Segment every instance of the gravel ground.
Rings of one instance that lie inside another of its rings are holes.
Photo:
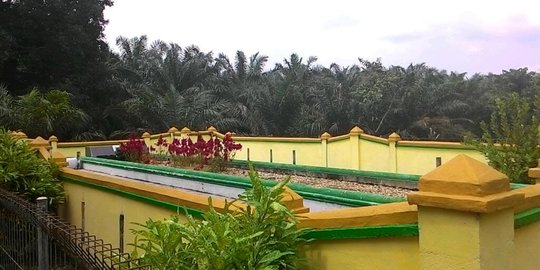
[[[411,192],[414,190],[403,188],[380,185],[361,183],[357,182],[331,179],[312,177],[295,175],[291,175],[291,182],[305,184],[317,187],[324,187],[340,189],[363,192],[391,197],[405,197],[407,193]],[[287,175],[270,172],[258,171],[260,178],[279,181],[284,179]],[[230,168],[224,173],[235,175],[248,176],[248,170],[234,168]]]

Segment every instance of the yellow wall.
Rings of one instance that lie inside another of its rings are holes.
[[[361,157],[360,158],[361,170],[374,171],[389,172],[389,148],[388,144],[383,145],[383,144],[366,140],[360,140]]]
[[[476,269],[509,269],[515,264],[515,269],[537,269],[540,264],[540,244],[540,222],[536,222],[517,229],[513,230],[514,212],[527,210],[538,206],[540,199],[540,184],[508,192],[526,194],[514,210],[508,208],[494,213],[482,214],[472,213],[467,210],[449,210],[423,206],[418,209],[415,205],[410,205],[411,201],[373,206],[340,209],[301,214],[300,226],[318,229],[355,228],[419,223],[419,237],[387,237],[383,236],[367,238],[332,240],[315,240],[302,251],[311,264],[306,269],[331,270],[336,269],[446,269],[449,264],[466,266],[484,257],[512,250],[512,255],[502,264],[500,260],[491,265],[488,260],[486,268],[473,268]],[[130,230],[139,228],[132,223],[144,223],[148,218],[161,219],[169,217],[174,211],[97,189],[98,186],[139,195],[165,202],[174,202],[195,209],[202,210],[207,207],[207,201],[199,195],[168,187],[158,186],[140,182],[127,181],[118,177],[112,177],[85,171],[64,168],[62,172],[64,176],[96,186],[92,187],[69,181],[64,183],[67,198],[63,209],[64,217],[72,224],[82,228],[81,202],[85,201],[85,220],[84,229],[114,246],[119,245],[119,214],[125,214],[125,250],[130,252],[133,238]],[[455,248],[455,242],[461,243],[459,250]],[[215,199],[215,205],[219,208],[219,200]],[[454,269],[473,269],[467,267]],[[500,228],[511,228],[506,231]]]
[[[65,157],[69,158],[76,157],[78,151],[79,152],[81,156],[85,156],[86,151],[84,146],[78,146],[80,147],[75,146],[71,146],[69,147],[62,147],[58,149]]]
[[[135,223],[143,223],[148,219],[160,220],[168,217],[176,212],[159,207],[117,195],[107,191],[103,191],[77,183],[64,182],[67,199],[63,209],[63,217],[75,226],[82,227],[81,202],[85,202],[85,222],[84,229],[116,247],[119,245],[119,215],[123,213],[125,220],[125,229],[124,248],[129,253],[133,248],[127,245],[135,241],[130,229],[141,229]],[[321,240],[311,242],[309,246],[302,251],[311,264],[307,269],[327,270],[346,269],[418,269],[418,237],[380,237],[378,238],[334,240]],[[415,210],[415,206],[408,206],[405,202],[380,206],[381,218],[374,217],[377,207],[343,209],[336,211],[335,227],[348,226],[369,226],[383,222],[395,223],[410,222]],[[325,222],[333,214],[330,211],[313,216],[305,215],[313,222],[317,223],[317,219],[321,220],[321,226],[326,227]],[[85,182],[92,177],[92,173],[85,172],[83,177],[78,180]],[[125,189],[120,182],[114,180],[116,188],[121,190]],[[100,176],[96,178],[106,181],[106,177]],[[71,177],[77,173],[71,170]],[[182,220],[186,220],[184,216],[180,216]],[[138,193],[133,188],[131,192]],[[157,199],[160,194],[156,193]]]
[[[272,137],[249,137],[235,136],[234,139],[243,146],[241,150],[237,152],[235,158],[239,160],[247,160],[247,153],[249,148],[250,160],[266,162],[270,162],[270,149],[272,149],[272,162],[277,163],[293,164],[293,149],[296,154],[296,165],[302,165],[352,169],[422,175],[434,169],[436,157],[441,157],[443,163],[460,154],[466,154],[476,159],[486,162],[485,158],[478,152],[472,149],[464,149],[460,143],[444,142],[410,141],[398,140],[396,145],[395,160],[390,158],[391,148],[390,141],[384,138],[363,134],[352,136],[360,140],[351,140],[351,134],[328,138],[325,157],[324,152],[324,140],[320,138],[294,138]],[[65,157],[74,157],[79,150],[84,157],[85,151],[85,146],[98,145],[117,145],[121,141],[96,142],[66,143],[58,142],[58,149]],[[191,139],[196,140],[197,134],[202,134],[206,141],[210,135],[209,131],[189,132]],[[157,141],[159,134],[150,135],[149,142],[153,146]],[[171,141],[170,133],[162,133],[163,137],[169,142]],[[176,131],[175,138],[180,138],[187,135]],[[215,136],[223,138],[223,134],[214,131]],[[358,164],[355,156],[358,150],[359,160]]]
[[[397,145],[397,169],[399,173],[408,174],[413,174],[422,175],[436,168],[436,157],[441,157],[442,164],[450,160],[460,154],[465,154],[480,161],[487,163],[486,158],[478,152],[474,150],[461,149],[445,148],[441,147],[435,148],[413,147],[408,146],[406,147]]]
[[[515,230],[514,247],[515,245],[515,261],[516,265],[515,269],[524,270],[533,270],[538,269],[538,266],[540,266],[540,256],[537,255],[540,254],[540,244],[537,242],[540,238],[540,222],[536,222]]]
[[[236,153],[235,158],[241,160],[247,160],[247,149],[249,149],[250,155],[250,160],[257,161],[270,162],[270,150],[272,150],[272,162],[277,163],[293,164],[293,150],[295,151],[296,157],[296,164],[315,166],[321,166],[321,147],[320,143],[302,142],[271,142],[249,141],[244,141],[240,139],[235,140],[242,145],[242,149]]]
[[[400,270],[419,269],[418,244],[418,237],[402,237],[400,238],[388,238],[354,239],[318,241],[313,243],[303,252],[311,263],[306,269],[327,270]]]
[[[176,213],[167,209],[147,204],[115,195],[111,193],[67,182],[63,182],[66,194],[66,201],[63,211],[66,219],[73,225],[83,229],[82,218],[81,202],[85,202],[85,220],[84,229],[91,234],[93,234],[104,240],[105,243],[109,243],[116,247],[119,247],[119,220],[120,214],[124,214],[125,229],[124,230],[125,238],[124,242],[126,251],[131,251],[131,247],[127,245],[134,242],[134,238],[131,229],[141,229],[132,223],[144,223],[150,218],[157,220],[169,217]]]
[[[349,144],[350,143],[348,138],[343,140],[333,141],[328,142],[327,146],[328,152],[328,167],[339,168],[346,168],[346,169],[350,168],[351,150]]]

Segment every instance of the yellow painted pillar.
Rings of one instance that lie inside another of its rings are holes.
[[[206,130],[210,133],[210,136],[212,136],[216,135],[217,131],[217,129],[215,127],[211,126]]]
[[[191,132],[191,130],[189,128],[185,127],[183,128],[182,128],[180,132],[182,137],[182,138],[186,138],[186,140],[189,136]]]
[[[144,141],[146,146],[149,148],[151,147],[151,137],[150,133],[146,132],[144,132],[141,137]]]
[[[320,137],[321,141],[321,166],[326,167],[328,167],[328,139],[332,137],[331,136],[328,132],[324,132]]]
[[[50,136],[48,140],[50,144],[51,148],[51,152],[53,153],[58,151],[58,138],[56,136],[52,135],[53,136]]]
[[[408,203],[418,205],[419,245],[421,270],[456,270],[460,269],[475,270],[510,270],[515,269],[514,258],[514,212],[513,207],[523,200],[524,194],[512,192],[508,177],[483,163],[464,155],[460,155],[420,178],[419,191],[408,194]]]
[[[170,135],[170,139],[169,143],[173,143],[171,142],[173,141],[175,137],[175,133],[179,132],[177,131],[179,130],[175,127],[171,127],[168,131],[168,132]]]
[[[401,137],[395,132],[390,135],[388,139],[389,147],[389,172],[397,173],[398,172],[397,163],[397,142],[401,140]]]
[[[540,184],[540,159],[538,162],[538,166],[535,168],[530,168],[528,172],[528,176],[534,180],[536,184]]]
[[[360,138],[364,131],[357,126],[356,126],[350,131],[349,135],[350,143],[351,155],[351,159],[350,168],[353,169],[360,170],[361,168],[361,159]]]

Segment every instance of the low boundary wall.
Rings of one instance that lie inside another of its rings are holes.
[[[472,148],[461,143],[453,142],[425,141],[410,141],[402,140],[397,133],[392,133],[387,139],[366,134],[360,128],[356,127],[347,134],[333,137],[326,132],[318,138],[257,137],[238,136],[232,133],[234,140],[242,144],[242,149],[236,153],[235,159],[275,163],[347,169],[417,175],[421,175],[435,169],[437,165],[444,163],[460,154],[467,154],[473,158],[486,163],[486,159],[478,152]],[[144,133],[142,137],[148,146],[155,144],[160,136],[170,142],[175,138],[190,137],[194,140],[199,134],[204,137],[215,136],[223,139],[224,135],[212,127],[204,131],[192,131],[187,128],[180,130],[173,127],[166,132],[155,134]],[[107,146],[117,145],[127,140],[79,142],[59,142],[53,135],[49,140],[54,151],[58,151],[67,157],[75,157],[78,151],[83,157],[86,153],[86,146]]]

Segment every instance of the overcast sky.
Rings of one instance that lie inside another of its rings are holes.
[[[373,61],[380,57],[384,65],[398,65],[405,66],[411,63],[420,63],[446,70],[473,73],[496,73],[513,68],[525,67],[540,73],[540,0],[485,1],[481,0],[425,1],[414,0],[398,1],[355,1],[333,0],[318,1],[284,0],[259,1],[255,0],[199,0],[189,1],[167,0],[114,0],[114,6],[105,10],[105,16],[109,23],[105,30],[107,41],[114,47],[116,36],[132,37],[146,34],[150,40],[160,39],[167,42],[174,42],[183,47],[194,43],[206,52],[225,53],[233,60],[236,50],[242,50],[248,55],[258,52],[269,57],[268,69],[294,52],[305,58],[317,55],[319,64],[327,66],[334,62],[344,66],[355,64],[358,57]]]

